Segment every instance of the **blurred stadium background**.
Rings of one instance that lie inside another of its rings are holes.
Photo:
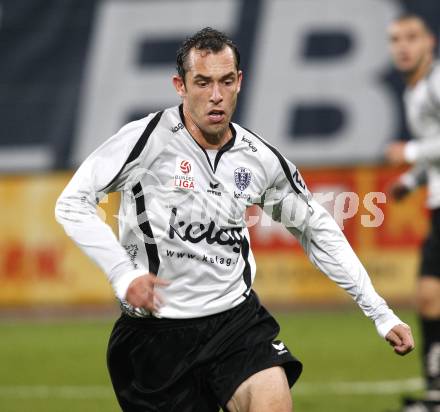
[[[383,150],[389,140],[410,138],[402,116],[400,97],[403,85],[398,75],[392,70],[387,53],[386,27],[393,17],[405,11],[420,13],[439,33],[440,3],[436,0],[31,0],[0,0],[0,411],[118,411],[105,369],[105,349],[112,322],[119,312],[105,277],[67,238],[53,218],[53,204],[77,165],[98,145],[128,121],[169,105],[179,104],[170,80],[174,70],[175,49],[185,36],[208,24],[229,33],[241,48],[244,85],[234,120],[264,135],[300,168],[309,186],[334,215],[370,273],[378,291],[392,303],[399,313],[418,331],[411,303],[418,260],[418,246],[427,229],[423,190],[397,205],[379,195],[400,171],[383,165]],[[294,239],[275,224],[265,228],[258,224],[251,227],[253,245],[259,267],[255,286],[262,300],[275,311],[282,326],[282,337],[305,364],[304,375],[293,392],[298,412],[372,412],[396,409],[400,395],[422,389],[417,352],[402,360],[393,355],[350,299],[310,265]],[[114,226],[117,196],[105,200],[100,212]]]

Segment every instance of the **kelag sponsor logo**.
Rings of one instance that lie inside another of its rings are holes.
[[[180,130],[184,129],[184,125],[180,122],[178,124],[170,129],[172,133],[175,133],[179,131]]]
[[[252,141],[252,140],[249,139],[244,136],[243,135],[242,140],[243,142],[247,143],[249,147],[252,151],[253,152],[257,152],[258,149],[255,147]]]
[[[177,235],[182,241],[194,243],[198,243],[204,241],[209,244],[229,245],[235,253],[240,253],[240,247],[243,237],[241,233],[242,228],[236,228],[224,229],[220,228],[212,221],[204,223],[198,222],[192,222],[188,224],[184,221],[177,219],[177,209],[175,206],[171,212],[169,223],[169,238],[174,239]]]

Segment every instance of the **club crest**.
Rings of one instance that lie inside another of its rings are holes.
[[[244,191],[249,185],[251,181],[251,174],[250,170],[246,168],[240,167],[241,168],[237,168],[234,172],[234,175],[235,183],[237,187],[240,191]]]

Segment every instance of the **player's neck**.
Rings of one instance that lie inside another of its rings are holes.
[[[206,150],[218,150],[228,142],[232,137],[232,132],[229,126],[220,136],[207,136],[198,126],[192,119],[190,115],[186,112],[184,107],[183,111],[185,123],[185,126],[191,135],[198,144]]]
[[[406,84],[410,87],[414,87],[418,82],[427,76],[430,71],[432,67],[433,61],[433,59],[432,54],[425,59],[423,59],[415,70],[405,76],[405,80]]]

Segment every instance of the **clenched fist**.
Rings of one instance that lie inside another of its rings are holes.
[[[125,299],[128,303],[137,308],[143,308],[150,311],[157,311],[163,302],[163,300],[157,290],[159,288],[168,286],[170,282],[157,277],[154,273],[149,273],[133,280],[129,285]]]

